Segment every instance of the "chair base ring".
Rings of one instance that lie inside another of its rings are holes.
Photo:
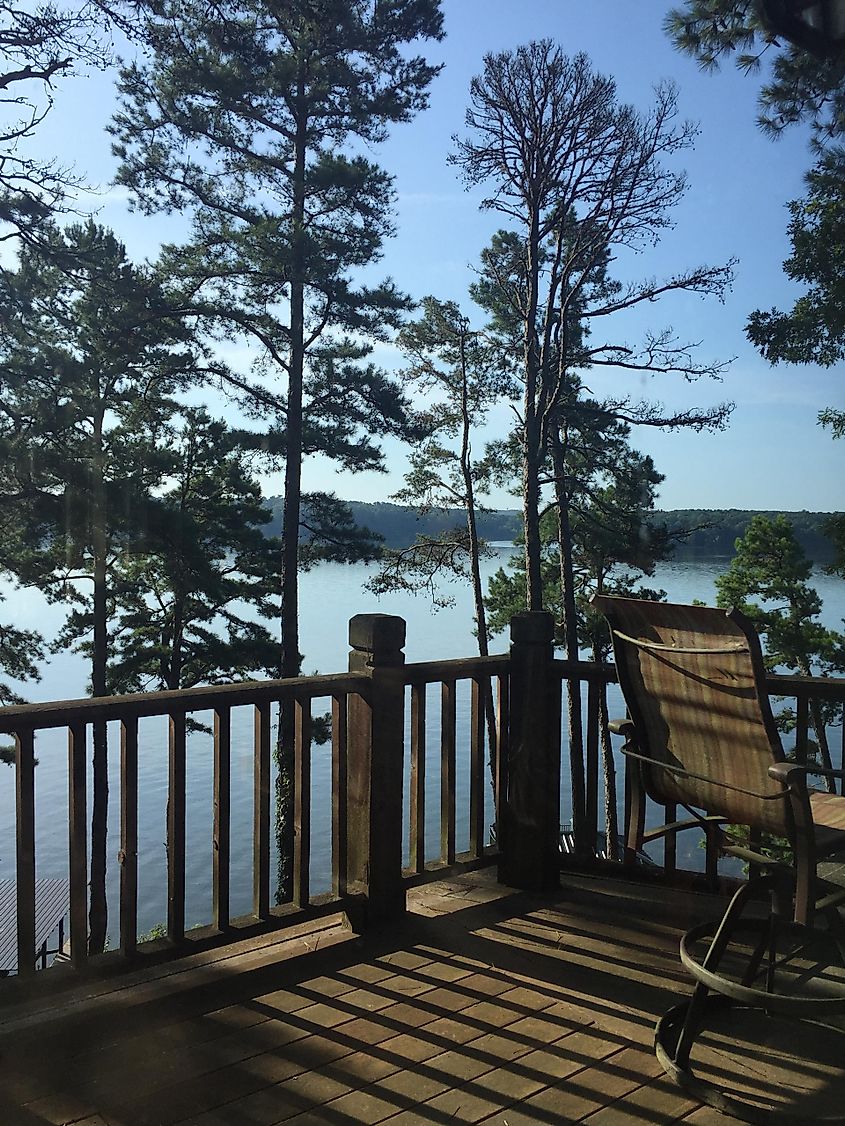
[[[742,1005],[752,1008],[760,1008],[772,1013],[820,1023],[845,1013],[845,980],[840,976],[838,983],[831,982],[826,993],[819,995],[795,993],[771,992],[762,987],[746,984],[728,977],[716,970],[708,969],[704,960],[695,953],[696,944],[704,941],[709,942],[714,938],[715,924],[708,922],[688,930],[682,937],[680,943],[680,961],[699,984]],[[789,922],[779,924],[780,933],[788,937],[795,936],[797,948],[811,938],[814,944],[834,943],[832,936]],[[737,921],[732,930],[732,937],[743,932],[752,935],[757,939],[765,938],[769,920],[753,918]],[[790,957],[800,956],[805,952],[798,948]],[[832,950],[832,954],[837,955],[839,950]]]
[[[696,1074],[690,1064],[682,1065],[674,1059],[677,1041],[692,1001],[692,997],[667,1011],[657,1022],[655,1030],[655,1053],[666,1074],[680,1087],[694,1098],[733,1118],[759,1126],[805,1126],[809,1120],[806,1112],[801,1113],[775,1106],[764,1106],[747,1100],[736,1093],[724,1089]],[[704,1015],[732,1008],[749,1008],[736,1005],[731,998],[721,995],[709,994],[704,1001],[703,1008]],[[832,1115],[813,1115],[811,1120],[823,1126],[845,1126],[845,1115],[840,1113]],[[842,1034],[843,1030],[818,1021],[792,1018],[791,1023],[812,1024]],[[696,1030],[696,1037],[705,1024],[703,1019]]]

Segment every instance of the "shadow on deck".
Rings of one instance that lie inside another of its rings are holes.
[[[714,899],[613,881],[568,877],[555,897],[530,896],[500,888],[489,870],[427,884],[410,893],[411,912],[402,926],[364,940],[335,922],[281,942],[278,934],[236,944],[105,983],[78,988],[54,1002],[8,1010],[0,1020],[0,1122],[9,1126],[72,1122],[92,1126],[305,1124],[485,1122],[511,1126],[533,1123],[653,1124],[680,1121],[696,1126],[728,1121],[711,1109],[701,1108],[665,1079],[651,1049],[654,1021],[689,984],[677,958],[679,932],[719,911]],[[790,1099],[808,1123],[823,1115],[823,1103],[842,1096],[843,1070],[795,1030],[766,1021],[766,1045],[746,1039],[735,1016],[730,1057],[708,1053],[709,1072],[736,1084],[738,1076],[760,1101]]]

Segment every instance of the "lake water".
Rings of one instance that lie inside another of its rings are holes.
[[[361,589],[371,572],[371,566],[323,564],[301,577],[301,634],[305,674],[343,671],[347,666],[347,620],[356,613],[381,612],[401,615],[407,622],[406,658],[410,662],[466,656],[477,652],[472,634],[472,597],[466,584],[452,583],[445,590],[455,598],[453,607],[433,613],[426,597],[397,594],[376,598]],[[140,725],[139,802],[139,928],[144,933],[166,917],[165,819],[167,794],[167,739],[165,721],[150,718]],[[212,754],[210,737],[198,732],[188,737],[188,855],[186,919],[189,926],[210,919],[211,877]],[[44,732],[37,737],[36,809],[38,877],[67,877],[67,818],[66,733]],[[252,724],[249,709],[238,709],[232,737],[232,914],[249,911],[251,893],[252,787]],[[314,893],[327,889],[330,881],[330,748],[314,747],[312,771],[312,877]],[[716,578],[728,565],[724,562],[682,562],[662,564],[649,584],[666,590],[671,601],[689,602],[696,598],[713,605]],[[62,653],[44,667],[42,681],[22,689],[30,700],[69,699],[84,696],[87,676],[84,660],[74,653]],[[37,592],[4,590],[8,600],[0,608],[0,619],[14,617],[17,626],[41,628],[48,636],[58,630],[62,617],[60,608],[47,605]],[[110,928],[114,936],[117,919],[117,836],[119,823],[118,732],[110,729],[111,768],[109,864]],[[0,879],[13,879],[15,870],[13,776],[10,769],[0,790]],[[845,582],[817,571],[813,580],[824,602],[823,622],[840,630],[845,613]],[[439,845],[439,803],[431,801],[426,845],[429,858],[436,857]],[[467,746],[469,713],[467,693],[458,699],[458,747]],[[487,577],[504,564],[515,549],[504,545],[483,565]],[[466,773],[459,777],[458,811],[468,808]],[[439,747],[432,746],[429,779],[436,786]],[[468,846],[468,830],[464,819],[458,826],[458,851]],[[506,635],[493,639],[493,652],[507,650]],[[621,698],[611,697],[610,707],[621,715]],[[564,809],[569,784],[563,779]]]

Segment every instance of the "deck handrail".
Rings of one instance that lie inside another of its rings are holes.
[[[361,673],[339,673],[303,677],[256,681],[248,681],[219,685],[200,686],[195,688],[32,703],[0,707],[0,734],[11,735],[28,728],[53,729],[76,723],[107,722],[201,711],[212,711],[218,708],[244,706],[300,697],[318,698],[351,692],[367,693],[369,680]]]
[[[845,701],[845,677],[807,676],[800,674],[784,674],[768,673],[766,677],[766,685],[769,695],[792,697],[799,699],[814,698],[832,702]]]

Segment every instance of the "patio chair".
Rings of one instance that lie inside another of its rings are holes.
[[[692,998],[671,1010],[657,1023],[656,1051],[669,1075],[698,1097],[728,1113],[752,1122],[800,1121],[800,1117],[761,1110],[694,1076],[689,1055],[709,1011],[734,1002],[817,1022],[845,1011],[845,950],[837,906],[845,902],[845,865],[836,862],[836,853],[845,851],[845,797],[808,787],[807,775],[827,773],[842,777],[843,771],[826,772],[786,760],[770,707],[760,643],[750,621],[739,612],[596,595],[593,604],[609,622],[620,686],[630,715],[611,729],[624,736],[629,789],[626,858],[628,864],[645,841],[695,825],[720,836],[721,851],[741,858],[759,872],[736,893],[720,923],[696,926],[681,939],[681,958],[697,982]],[[788,840],[794,864],[771,859],[745,842],[733,843],[725,829],[732,824]],[[645,831],[645,798],[686,809],[690,817]],[[734,956],[739,936],[749,931],[754,939],[738,972]],[[771,900],[767,916],[755,918],[751,902],[763,894]],[[822,985],[811,985],[806,970],[807,957],[814,959]],[[809,948],[820,940],[826,945],[824,958]],[[710,941],[706,955],[699,957],[700,944]]]

